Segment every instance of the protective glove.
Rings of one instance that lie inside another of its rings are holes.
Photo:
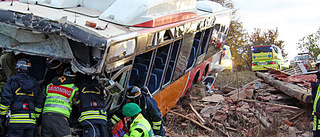
[[[113,137],[120,137],[116,134],[114,134]]]
[[[121,128],[119,131],[118,129],[118,133],[120,137],[124,137],[125,133]]]

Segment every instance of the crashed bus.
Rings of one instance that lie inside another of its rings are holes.
[[[69,63],[74,72],[86,74],[104,82],[106,103],[105,108],[110,116],[118,110],[126,90],[130,86],[135,85],[139,87],[145,86],[149,88],[151,96],[156,100],[163,116],[169,111],[194,83],[198,82],[207,75],[212,65],[221,59],[222,48],[227,34],[233,10],[222,7],[220,4],[210,1],[180,0],[138,0],[134,1],[114,0],[21,0],[17,2],[0,2],[0,48],[11,50],[16,54],[22,53],[42,58],[57,59],[64,62]]]

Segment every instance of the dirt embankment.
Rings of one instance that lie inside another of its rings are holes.
[[[171,109],[172,112],[167,113],[164,117],[164,124],[168,136],[210,136],[214,137],[227,136],[238,137],[243,136],[254,137],[263,136],[286,137],[303,136],[305,137],[312,136],[312,130],[310,126],[310,116],[312,109],[312,105],[302,103],[298,100],[287,96],[257,78],[254,74],[254,72],[220,72],[216,78],[215,86],[217,89],[213,94],[206,91],[205,86],[200,83],[193,86],[185,96],[181,98],[176,106]],[[239,99],[239,94],[237,99],[231,99],[232,97],[231,93],[235,91],[222,91],[222,87],[233,87],[239,91],[253,81],[260,82],[259,89],[255,89],[249,88],[250,96],[246,95],[243,99]]]

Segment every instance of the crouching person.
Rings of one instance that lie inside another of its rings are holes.
[[[129,121],[133,122],[130,124],[129,135],[123,133],[125,132],[121,131],[119,133],[120,136],[129,137],[153,137],[154,135],[153,131],[149,122],[143,116],[140,112],[141,112],[141,110],[139,106],[135,103],[129,103],[125,105],[124,104],[122,112],[124,116],[129,118]]]
[[[11,111],[10,119],[7,127],[6,136],[15,137],[33,137],[36,126],[36,119],[39,118],[42,108],[43,101],[42,94],[40,87],[35,79],[31,77],[28,73],[31,66],[31,63],[26,59],[21,59],[17,61],[16,68],[18,73],[11,77],[7,82],[3,89],[2,98],[1,96],[0,113],[2,119],[4,119],[8,109]]]
[[[107,124],[107,117],[106,112],[104,109],[104,102],[103,104],[104,97],[103,88],[100,83],[96,80],[92,80],[91,76],[86,75],[82,75],[82,76],[78,85],[80,93],[81,111],[81,115],[79,121],[81,125],[83,128],[83,137],[107,137],[109,136]]]

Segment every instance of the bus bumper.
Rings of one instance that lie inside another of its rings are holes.
[[[265,71],[269,69],[264,68],[264,66],[276,69],[279,69],[277,64],[272,64],[274,65],[260,65],[252,66],[252,71]]]

